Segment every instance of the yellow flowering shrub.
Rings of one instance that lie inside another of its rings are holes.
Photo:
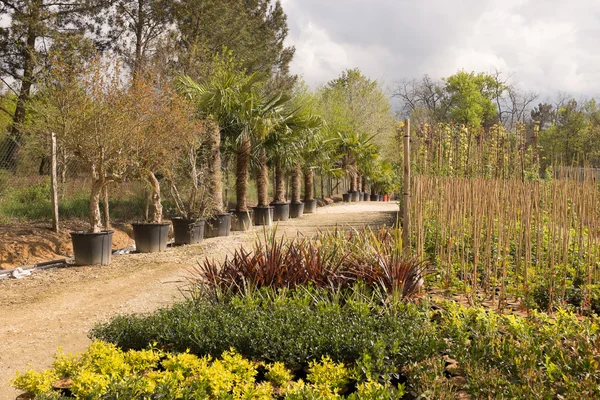
[[[167,353],[151,348],[147,350],[124,352],[112,344],[96,341],[83,353],[76,355],[71,354],[65,355],[61,348],[57,352],[51,369],[41,372],[29,369],[24,373],[17,373],[11,384],[17,388],[39,397],[48,398],[60,398],[60,390],[52,390],[52,384],[61,379],[70,378],[70,391],[75,399],[89,400],[114,399],[152,399],[156,398],[190,400],[197,399],[266,400],[283,397],[290,400],[313,399],[325,400],[343,398],[341,391],[350,380],[351,372],[342,364],[333,362],[331,358],[323,357],[319,362],[310,362],[307,383],[301,380],[294,382],[292,373],[280,362],[264,365],[265,372],[264,377],[257,381],[259,363],[246,359],[232,349],[224,352],[220,358],[214,359],[209,356],[199,357],[188,352],[176,354]],[[397,398],[383,395],[390,388],[375,382],[368,382],[358,385],[358,391],[347,398],[373,400]]]

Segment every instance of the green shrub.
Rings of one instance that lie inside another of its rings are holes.
[[[125,349],[143,349],[151,342],[180,351],[190,348],[191,353],[199,355],[217,355],[231,347],[247,358],[267,363],[279,362],[294,370],[311,369],[306,382],[295,381],[288,398],[304,399],[337,397],[345,379],[355,379],[363,383],[363,389],[351,395],[369,399],[365,393],[378,393],[379,384],[388,389],[391,379],[406,379],[407,390],[424,398],[439,399],[455,399],[459,390],[481,398],[600,398],[600,326],[596,317],[582,319],[566,311],[557,312],[554,316],[534,312],[527,318],[464,307],[448,302],[438,302],[433,312],[430,304],[383,303],[372,300],[363,289],[334,292],[305,288],[292,291],[260,291],[215,302],[204,300],[184,302],[146,317],[123,316],[94,329],[93,336],[111,341]],[[335,368],[328,368],[327,373],[317,372],[319,367],[312,360],[322,360],[324,356],[325,363],[352,365],[350,377],[337,373]],[[285,368],[275,374],[276,367],[268,367],[265,376],[277,387],[285,387]],[[446,356],[456,360],[456,371],[451,374],[446,370]],[[383,398],[389,398],[391,391],[387,389]]]
[[[370,366],[371,374],[378,375],[396,372],[398,367],[410,361],[424,359],[438,352],[443,344],[430,319],[430,313],[425,306],[400,302],[389,305],[385,312],[358,292],[344,295],[338,295],[322,290],[303,289],[280,294],[266,291],[251,297],[235,297],[219,303],[204,300],[184,302],[149,316],[119,316],[106,324],[95,327],[91,333],[92,337],[115,343],[122,349],[143,349],[153,342],[180,352],[188,349],[194,354],[215,356],[232,347],[246,357],[266,362],[282,362],[292,368],[306,368],[310,360],[329,356],[336,362],[355,362],[366,357],[373,361]]]

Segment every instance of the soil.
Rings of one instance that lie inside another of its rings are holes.
[[[117,314],[138,313],[149,313],[183,299],[197,263],[207,257],[221,260],[241,245],[248,246],[264,233],[263,227],[256,227],[253,232],[233,233],[228,237],[209,239],[198,245],[170,248],[162,253],[115,256],[111,265],[104,267],[70,267],[40,271],[25,279],[0,281],[0,389],[0,400],[13,399],[20,393],[8,385],[17,370],[24,371],[29,365],[38,370],[50,367],[53,355],[60,345],[66,352],[82,352],[90,342],[87,333],[97,323],[106,321]],[[367,203],[337,204],[318,209],[317,213],[276,225],[277,235],[310,237],[320,230],[353,227],[388,225],[394,220],[398,207],[395,203]],[[67,234],[53,235],[39,227],[23,227],[22,237],[12,238],[8,249],[26,248],[29,255],[26,262],[32,263],[35,257],[47,255],[42,261],[69,254]],[[46,249],[47,253],[29,248],[27,243],[32,243],[39,249]],[[121,248],[128,239],[122,236],[123,243],[118,242]],[[0,254],[4,254],[4,248],[0,246]]]
[[[87,223],[70,221],[59,233],[55,233],[48,228],[48,224],[36,223],[13,224],[0,227],[0,269],[9,269],[41,262],[72,257],[73,253],[71,239],[69,232],[88,229]],[[130,235],[117,227],[113,227],[113,249],[119,249],[127,247],[133,244]]]

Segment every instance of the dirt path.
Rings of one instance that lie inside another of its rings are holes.
[[[14,399],[18,393],[8,384],[16,370],[24,371],[29,364],[37,369],[49,367],[54,353],[60,345],[67,352],[82,352],[89,343],[87,332],[96,324],[120,313],[147,313],[168,305],[183,297],[182,291],[185,287],[190,270],[201,260],[208,256],[220,259],[242,244],[249,245],[263,230],[256,227],[255,232],[235,233],[228,237],[207,240],[202,244],[171,249],[160,254],[135,254],[115,257],[109,267],[74,267],[44,271],[22,280],[0,281],[0,400]],[[360,227],[367,225],[378,225],[389,224],[398,208],[395,203],[368,203],[338,204],[318,209],[317,213],[283,223],[278,226],[278,234],[312,236],[318,231],[347,226]]]

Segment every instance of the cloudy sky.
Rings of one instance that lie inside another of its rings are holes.
[[[314,86],[336,77],[343,69],[358,67],[366,74],[389,85],[402,78],[419,77],[426,73],[437,78],[450,75],[460,69],[489,72],[498,69],[508,75],[524,89],[538,92],[546,96],[553,96],[562,90],[576,96],[596,96],[600,94],[600,0],[281,0],[287,14],[290,31],[288,43],[297,47],[292,70]]]

